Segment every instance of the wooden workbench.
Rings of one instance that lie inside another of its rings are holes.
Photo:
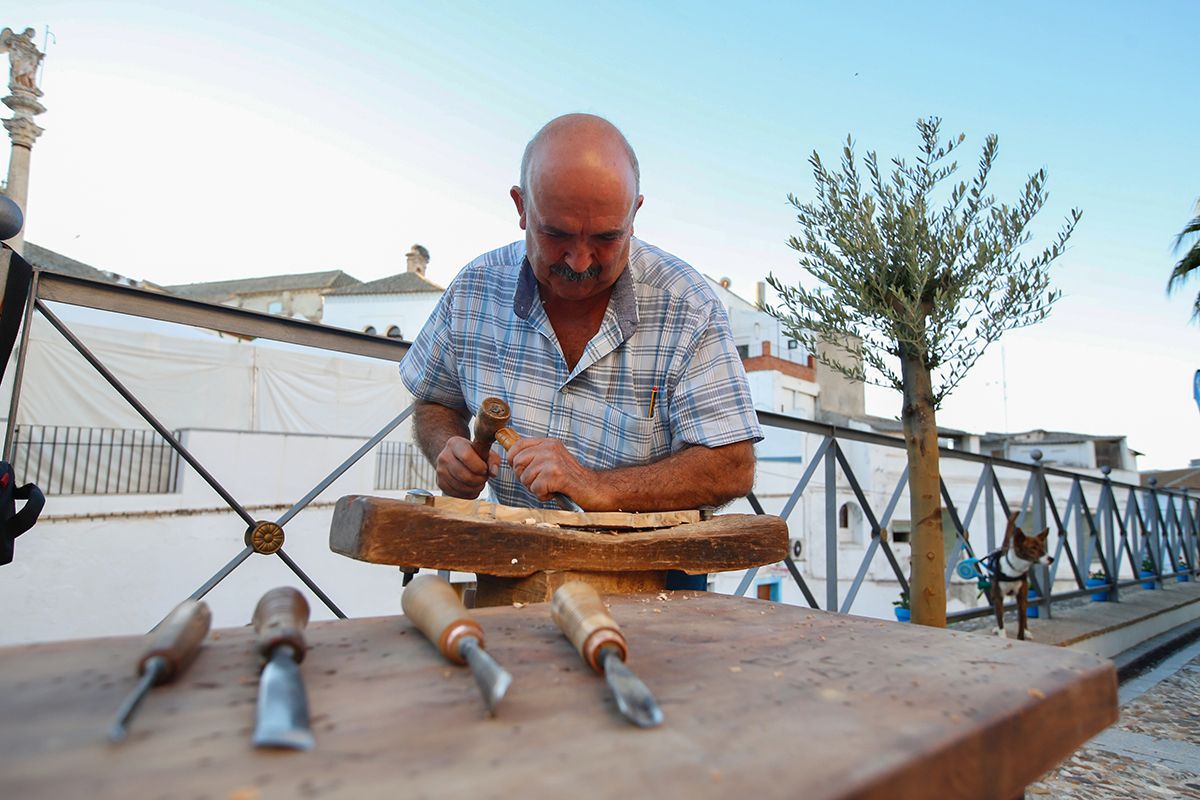
[[[1008,800],[1116,718],[1116,675],[1110,661],[1042,645],[826,613],[762,601],[677,592],[609,598],[631,646],[630,665],[656,694],[666,717],[662,728],[639,730],[619,716],[602,679],[588,671],[551,622],[546,604],[478,610],[491,652],[515,677],[496,718],[487,718],[469,670],[448,665],[403,617],[313,623],[309,630],[312,647],[303,667],[318,747],[310,753],[257,751],[250,746],[258,672],[249,628],[212,632],[196,662],[179,683],[151,691],[120,746],[105,739],[112,713],[133,685],[139,638],[111,638],[0,649],[0,798],[379,798],[648,797],[963,798]]]

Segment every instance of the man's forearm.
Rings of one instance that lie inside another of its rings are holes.
[[[650,464],[599,472],[592,487],[577,490],[580,496],[572,498],[589,510],[659,511],[697,508],[701,506],[719,506],[750,493],[753,487],[755,458],[752,443],[747,441],[715,448],[692,446]]]
[[[416,441],[423,454],[431,464],[435,464],[448,439],[455,436],[469,438],[470,434],[468,426],[469,417],[465,411],[461,411],[438,404],[424,401],[416,401],[413,416]]]

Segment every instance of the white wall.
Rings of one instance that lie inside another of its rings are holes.
[[[324,324],[361,332],[369,326],[374,327],[378,335],[385,335],[391,326],[399,326],[402,340],[413,341],[440,300],[441,292],[423,292],[400,295],[331,295],[325,297],[322,318]]]
[[[143,633],[243,549],[246,525],[193,470],[184,466],[179,493],[158,495],[50,496],[38,525],[17,540],[15,560],[0,571],[0,608],[5,609],[0,644]],[[275,520],[364,442],[365,438],[262,434],[192,430],[184,432],[184,444],[254,518]],[[395,568],[358,562],[329,552],[328,539],[333,503],[342,495],[360,493],[397,497],[399,493],[374,489],[375,457],[369,453],[286,526],[284,551],[351,617],[399,613],[400,571]],[[252,555],[205,598],[213,609],[214,627],[247,625],[258,597],[274,585],[304,586],[277,556]],[[314,620],[333,616],[314,596],[308,595]]]

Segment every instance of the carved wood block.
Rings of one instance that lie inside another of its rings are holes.
[[[676,569],[693,574],[742,569],[781,561],[787,554],[788,540],[786,521],[771,515],[719,515],[710,520],[651,530],[599,531],[564,528],[546,524],[527,524],[450,512],[397,499],[352,495],[338,499],[331,522],[330,547],[333,552],[370,563],[474,572],[493,576],[522,578],[547,569],[613,573],[656,571]]]

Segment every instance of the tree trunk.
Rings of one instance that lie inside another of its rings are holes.
[[[904,384],[902,418],[909,468],[910,513],[912,522],[910,600],[911,618],[914,623],[944,628],[946,624],[945,560],[940,493],[940,479],[938,441],[930,373],[920,357],[906,353],[902,358],[902,379]]]

